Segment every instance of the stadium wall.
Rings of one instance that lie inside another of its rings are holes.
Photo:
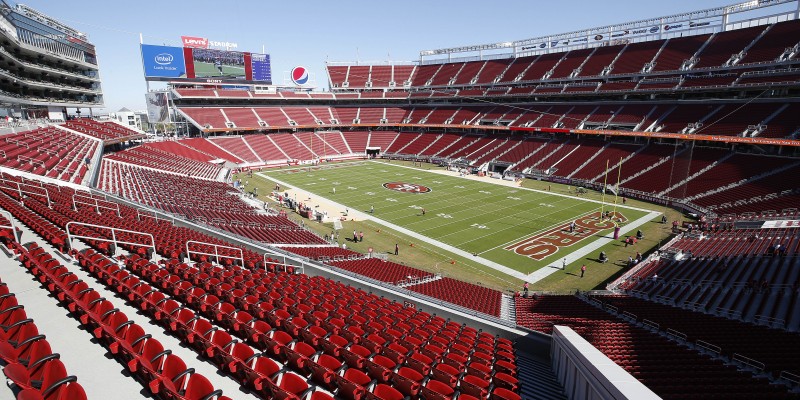
[[[622,399],[635,399],[640,400],[661,399],[656,394],[593,346],[569,327],[556,325],[553,329],[551,355],[554,371],[559,381],[564,387],[566,396],[571,399],[601,400]]]

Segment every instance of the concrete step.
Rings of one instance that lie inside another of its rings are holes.
[[[549,360],[536,358],[518,351],[516,353],[516,360],[518,368],[518,377],[520,388],[520,395],[523,399],[542,400],[562,400],[566,399],[563,386],[558,382],[552,369],[552,365]]]

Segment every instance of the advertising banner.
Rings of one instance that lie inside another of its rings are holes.
[[[145,73],[145,77],[178,78],[186,78],[186,73],[183,48],[166,46],[147,45],[143,44],[141,47],[142,59]]]
[[[204,38],[187,36],[181,36],[182,44],[183,42],[183,47],[190,48],[204,48],[202,49],[208,48],[208,38]]]
[[[151,124],[167,122],[169,118],[168,100],[166,92],[151,92],[145,94],[146,98],[147,111],[148,115],[148,120]]]

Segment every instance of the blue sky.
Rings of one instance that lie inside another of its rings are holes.
[[[97,48],[106,106],[106,112],[122,108],[143,109],[145,88],[139,52],[139,33],[143,33],[146,43],[179,45],[181,35],[205,37],[212,40],[237,42],[241,51],[261,52],[262,44],[272,58],[273,79],[277,84],[295,65],[304,65],[316,76],[317,86],[326,87],[325,61],[375,61],[388,59],[410,61],[419,59],[419,50],[465,45],[517,40],[731,4],[733,0],[673,0],[553,1],[461,0],[395,1],[391,2],[362,0],[294,1],[200,1],[142,0],[132,2],[89,0],[56,1],[50,0],[27,0],[21,2],[87,34]]]

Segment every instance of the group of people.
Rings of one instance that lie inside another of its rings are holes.
[[[786,246],[781,245],[780,243],[777,243],[773,245],[768,249],[768,253],[771,255],[780,256],[782,257],[786,255]]]
[[[332,230],[330,235],[326,234],[324,237],[324,239],[330,243],[338,243],[339,241],[339,236],[338,232],[334,230],[333,232]]]
[[[628,259],[628,264],[627,264],[629,268],[634,266],[641,262],[642,261],[642,257],[641,253],[637,251],[635,257],[629,256]]]

